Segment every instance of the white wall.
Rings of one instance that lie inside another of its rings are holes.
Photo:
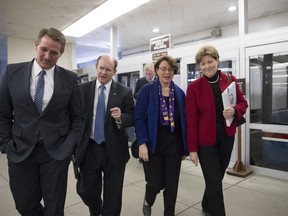
[[[21,39],[17,38],[8,38],[7,43],[8,56],[7,58],[8,64],[29,61],[36,57],[36,53],[34,40]],[[68,69],[72,69],[71,64],[71,58],[69,54],[69,49],[64,52],[58,61],[57,65],[61,66]]]
[[[19,39],[15,38],[8,38],[7,43],[8,54],[7,61],[8,59],[8,64],[12,63],[16,63],[21,62],[33,60],[31,59],[35,58],[35,56],[34,41],[30,40]]]

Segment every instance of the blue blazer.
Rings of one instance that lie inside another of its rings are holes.
[[[158,123],[159,107],[159,89],[158,91],[159,80],[149,83],[142,87],[138,94],[138,95],[134,112],[134,119],[135,129],[137,140],[138,145],[145,143],[150,151],[154,153],[156,148],[157,138],[157,134],[159,122]],[[188,154],[186,144],[186,129],[185,106],[185,94],[183,90],[179,88],[175,83],[174,85],[175,97],[178,107],[180,111],[180,118],[182,134],[183,144],[183,154],[186,155]]]

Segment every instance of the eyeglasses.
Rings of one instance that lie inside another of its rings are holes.
[[[161,67],[163,68],[158,68],[163,72],[167,71],[171,73],[173,72],[174,74],[174,69],[170,68]]]

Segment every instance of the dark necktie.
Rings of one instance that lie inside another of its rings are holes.
[[[104,140],[105,142],[104,127],[105,108],[105,95],[104,91],[105,87],[104,85],[99,86],[100,92],[98,99],[98,101],[96,109],[96,115],[94,131],[94,138],[96,142],[96,143],[101,144]]]
[[[44,92],[45,80],[44,75],[45,77],[46,72],[47,71],[43,70],[39,73],[38,78],[36,89],[34,101],[34,105],[35,104],[38,111],[40,114],[42,111],[43,100]]]

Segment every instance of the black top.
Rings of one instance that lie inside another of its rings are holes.
[[[175,154],[177,153],[182,154],[182,136],[180,120],[180,112],[177,104],[175,99],[174,106],[174,116],[175,126],[173,134],[171,131],[170,125],[166,126],[164,126],[160,125],[160,114],[158,115],[159,121],[158,119],[159,124],[158,129],[157,143],[156,148],[156,153],[171,154]],[[164,97],[166,104],[167,107],[169,107],[169,97]],[[169,108],[168,111],[169,113]]]
[[[222,93],[219,86],[218,81],[220,75],[218,70],[217,72],[213,77],[209,78],[205,76],[205,77],[211,85],[214,96],[215,105],[216,109],[216,122],[219,123],[224,124],[224,120],[223,111],[224,109],[222,99]]]

